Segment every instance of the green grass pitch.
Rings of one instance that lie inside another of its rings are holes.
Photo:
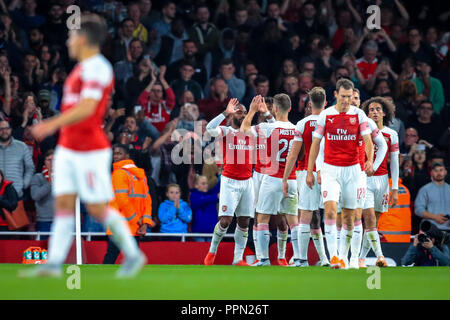
[[[367,273],[367,269],[353,270],[334,270],[322,267],[296,268],[274,266],[270,267],[201,266],[195,265],[147,265],[135,279],[120,280],[113,278],[119,266],[87,265],[80,266],[80,289],[68,289],[67,283],[71,274],[67,273],[68,264],[64,266],[64,276],[60,279],[39,278],[21,279],[17,277],[18,270],[33,267],[32,265],[9,264],[0,264],[0,299],[31,299],[35,300],[60,299],[65,300],[80,299],[187,300],[271,300],[362,299],[417,299],[446,300],[450,299],[450,267],[418,267],[408,268],[394,267],[379,269],[380,289],[368,289],[367,282],[376,284],[370,277],[376,275]]]

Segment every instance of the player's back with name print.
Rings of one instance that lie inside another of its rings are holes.
[[[271,123],[263,122],[254,127],[254,134],[258,136],[262,136],[267,138],[267,158],[268,163],[264,172],[272,177],[283,178],[284,170],[286,164],[286,160],[293,143],[295,135],[295,125],[290,122],[278,121]],[[293,170],[288,178],[295,179],[295,170]]]

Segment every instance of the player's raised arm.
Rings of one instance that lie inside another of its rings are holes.
[[[250,133],[251,131],[251,125],[253,118],[256,113],[261,108],[260,104],[263,102],[262,97],[259,95],[253,98],[248,112],[241,124],[240,131],[244,132],[245,133]]]
[[[222,113],[217,116],[208,123],[206,127],[207,132],[212,136],[215,137],[219,136],[220,134],[224,134],[221,129],[220,124],[225,120],[228,115],[233,114],[237,111],[236,107],[239,105],[239,101],[235,98],[232,98],[228,103],[226,110]]]

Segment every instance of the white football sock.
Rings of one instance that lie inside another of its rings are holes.
[[[324,243],[323,237],[321,229],[311,229],[311,236],[313,240],[316,250],[319,256],[319,259],[322,261],[328,260],[326,256],[325,248]]]
[[[310,238],[310,224],[300,224],[299,227],[299,258],[302,260],[306,260],[309,258],[307,257]]]
[[[277,239],[278,255],[278,259],[285,259],[286,247],[288,236],[288,231],[282,231],[278,229],[277,232]]]
[[[337,243],[338,245],[337,238],[337,233],[336,220],[329,219],[325,219],[325,235],[327,246],[328,251],[330,258],[330,260],[333,256],[337,256]]]
[[[235,246],[234,253],[234,259],[233,263],[236,263],[242,260],[243,260],[243,254],[246,247],[247,242],[248,238],[248,228],[242,229],[244,228],[240,228],[237,224],[234,235]]]
[[[117,247],[122,251],[126,258],[131,257],[135,257],[139,255],[139,249],[137,243],[135,239],[131,234],[129,227],[123,216],[118,213],[114,208],[108,207],[105,218],[103,222],[104,226],[110,229],[112,233],[112,238]]]
[[[270,238],[269,225],[266,223],[261,223],[259,224],[258,225],[258,231],[256,232],[257,236],[257,243],[259,246],[260,253],[261,257],[261,259],[269,259],[269,246]]]
[[[367,232],[368,238],[369,241],[374,252],[376,256],[377,257],[378,257],[383,255],[381,247],[380,238],[377,229],[372,229],[372,231]]]
[[[73,234],[75,226],[75,216],[73,212],[57,212],[51,227],[52,234],[49,239],[48,263],[60,265],[64,263],[73,241]]]
[[[223,228],[220,224],[220,222],[218,222],[215,227],[214,230],[213,235],[210,246],[209,252],[215,254],[217,253],[217,248],[227,231],[228,227],[227,228]]]
[[[368,240],[367,229],[365,233],[364,231],[362,246],[359,259],[365,259],[371,248],[371,245],[369,239]]]
[[[344,259],[346,262],[348,259],[348,253],[353,235],[353,230],[348,230],[346,226],[343,226],[341,230],[341,236],[339,246],[340,244],[339,257],[340,259]]]
[[[362,240],[363,230],[362,226],[361,221],[357,221],[359,222],[355,222],[355,225],[353,231],[353,235],[351,243],[351,258],[356,259],[358,259],[360,253]]]
[[[297,223],[296,225],[290,226],[291,232],[291,242],[293,249],[293,255],[294,259],[298,259],[300,258],[299,245],[299,238],[298,240],[299,232],[299,226]]]
[[[337,246],[336,248],[337,252],[338,257],[340,252],[340,247],[341,233],[342,227],[336,227],[337,233],[336,240],[337,238]]]
[[[260,255],[261,257],[260,250],[259,246],[257,242],[257,238],[256,233],[258,229],[258,227],[254,225],[253,228],[253,241],[255,249],[256,260],[260,260]]]

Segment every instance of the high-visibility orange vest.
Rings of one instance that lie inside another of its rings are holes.
[[[113,166],[114,170],[112,174],[112,184],[115,196],[115,198],[110,202],[110,206],[118,210],[126,220],[130,228],[131,233],[136,236],[136,233],[141,224],[147,223],[150,227],[154,225],[152,218],[152,202],[144,170],[136,167],[133,161],[128,159],[114,163]],[[111,234],[109,230],[107,230],[107,234]]]
[[[388,242],[410,242],[411,230],[411,220],[410,197],[410,192],[402,183],[402,181],[399,177],[398,202],[394,208],[389,207],[388,212],[382,213],[378,222],[378,232],[381,233]],[[392,180],[389,179],[390,192],[392,187]]]

